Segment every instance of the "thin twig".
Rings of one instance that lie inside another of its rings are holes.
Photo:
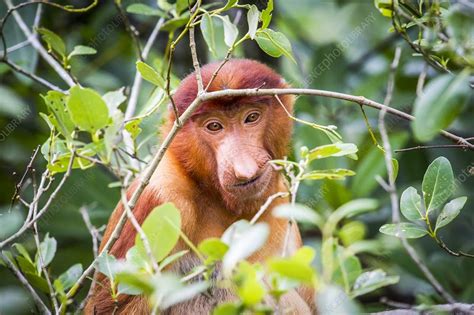
[[[394,151],[396,152],[395,153],[411,151],[418,150],[430,149],[439,148],[450,148],[461,149],[465,149],[469,148],[465,145],[463,144],[454,144],[452,145],[421,145],[413,147],[399,149]]]
[[[417,81],[416,92],[417,97],[421,97],[421,96],[423,93],[424,84],[425,82],[428,70],[428,64],[426,61],[423,66],[423,69],[419,76]]]
[[[46,179],[50,173],[46,170],[43,174],[36,196],[30,204],[30,207],[28,215],[21,228],[15,233],[6,239],[0,242],[0,249],[1,249],[16,239],[32,227],[34,223],[38,221],[44,214],[48,209],[50,205],[57,195],[65,183],[67,179],[70,175],[72,170],[73,164],[76,155],[72,152],[67,169],[60,182],[53,192],[51,194],[47,200],[42,208],[34,215],[34,208],[40,200],[41,196],[49,187],[49,185],[45,188]]]
[[[37,293],[33,288],[28,281],[21,272],[11,260],[5,255],[3,251],[0,254],[3,260],[8,267],[18,279],[22,284],[30,293],[32,295],[33,299],[38,307],[39,307],[43,314],[51,314],[50,310],[47,307]]]
[[[128,17],[121,4],[121,0],[115,0],[114,3],[120,16],[121,16],[125,26],[126,30],[130,35],[134,43],[135,43],[135,47],[137,51],[137,55],[140,60],[143,61],[142,51],[140,42],[139,38],[139,34],[137,30],[130,21]]]
[[[38,76],[33,73],[27,71],[9,60],[4,56],[0,61],[8,66],[13,70],[29,78],[42,85],[51,90],[59,91],[60,92],[65,93],[65,91],[56,86],[45,79]]]
[[[250,222],[251,225],[255,224],[258,220],[269,207],[273,202],[275,199],[279,198],[283,198],[287,196],[288,196],[289,193],[287,192],[278,192],[268,197],[264,204],[260,207],[259,211],[254,215]]]

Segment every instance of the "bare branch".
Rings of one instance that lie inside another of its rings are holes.
[[[191,26],[189,30],[190,46],[191,54],[193,62],[193,66],[195,70],[195,74],[197,83],[198,91],[198,95],[202,93],[204,89],[203,86],[203,81],[201,73],[200,65],[198,59],[196,49],[195,34],[194,26]]]
[[[16,64],[7,59],[5,55],[0,61],[1,62],[2,62],[8,66],[13,70],[29,78],[42,85],[51,90],[59,91],[60,92],[64,93],[66,92],[48,81],[22,68]]]
[[[268,197],[264,204],[260,207],[259,211],[254,215],[250,222],[251,225],[255,224],[258,220],[269,207],[272,204],[275,199],[279,198],[283,198],[289,195],[289,193],[287,192],[278,192]]]

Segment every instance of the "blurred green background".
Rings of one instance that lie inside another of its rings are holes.
[[[398,69],[392,106],[411,113],[418,76],[424,64],[397,35],[389,31],[390,21],[377,11],[372,1],[329,1],[307,0],[292,1],[276,0],[272,28],[286,34],[292,44],[297,65],[285,58],[275,59],[262,52],[254,42],[245,42],[235,55],[259,60],[276,69],[295,87],[308,87],[348,93],[383,102],[390,64],[397,44],[403,48],[401,62]],[[380,256],[366,254],[361,257],[364,266],[383,267],[388,273],[401,275],[400,283],[378,291],[360,300],[367,310],[371,310],[382,295],[407,304],[433,300],[434,293],[395,238],[382,237],[377,229],[390,220],[391,213],[388,197],[373,178],[378,174],[385,176],[383,156],[371,142],[359,106],[332,99],[299,96],[295,110],[297,116],[316,123],[336,125],[346,142],[356,143],[359,148],[359,161],[340,159],[319,162],[315,167],[346,167],[356,171],[358,175],[343,182],[312,183],[301,189],[300,201],[322,211],[330,211],[348,200],[359,197],[373,197],[381,200],[381,210],[361,218],[366,227],[368,239],[377,239]],[[71,69],[81,83],[102,93],[131,85],[135,71],[136,52],[112,2],[103,2],[86,14],[72,14],[49,7],[45,8],[40,25],[56,32],[72,47],[77,44],[93,46],[99,52],[95,55],[76,58]],[[14,188],[24,171],[33,150],[49,136],[49,129],[37,113],[47,111],[39,94],[46,89],[13,72],[0,63],[0,211],[10,223],[0,226],[0,239],[19,229],[25,212],[16,206],[9,212]],[[91,238],[78,211],[81,206],[89,208],[94,225],[101,226],[105,224],[119,197],[118,189],[107,186],[117,180],[106,170],[98,166],[86,171],[76,170],[47,215],[40,221],[40,229],[58,239],[58,253],[51,267],[54,274],[59,274],[75,263],[89,264],[92,258]],[[447,228],[441,232],[443,240],[453,248],[474,252],[474,176],[474,153],[467,151],[443,149],[413,151],[395,154],[401,167],[397,181],[399,193],[409,185],[418,187],[428,164],[441,154],[450,160],[459,183],[454,196],[467,195],[469,199],[460,216]],[[412,242],[425,262],[442,283],[459,301],[474,302],[474,263],[472,259],[451,257],[437,247],[433,240],[426,238]],[[9,271],[0,268],[0,314],[27,313],[30,308],[28,296]],[[39,72],[50,81],[64,87],[56,75],[40,59],[30,45],[10,54],[12,60],[31,71]],[[418,145],[412,138],[408,122],[387,116],[387,126],[394,148]],[[325,136],[311,128],[296,124],[293,139],[295,152],[304,145],[310,148],[329,142]],[[187,39],[179,44],[176,50],[173,72],[181,78],[193,70]],[[474,134],[474,106],[470,105],[450,128],[457,134],[466,138]],[[129,15],[140,34],[144,42],[157,21],[155,17]],[[26,39],[11,18],[5,27],[6,40],[10,46]],[[154,144],[159,143],[158,128],[162,111],[143,122],[143,136],[157,134]],[[148,61],[159,64],[168,38],[167,33],[160,33]],[[198,55],[202,63],[212,60],[201,34],[197,32]],[[303,227],[305,242],[318,245],[318,234]],[[139,107],[145,103],[151,92],[151,85],[144,83],[140,94]],[[21,10],[23,18],[31,23],[37,8],[30,6]],[[376,131],[378,111],[367,109],[368,119]],[[40,155],[34,164],[39,174],[46,163]],[[247,24],[243,16],[238,24],[244,34]],[[32,237],[24,237],[27,247],[34,248]],[[7,125],[16,119],[18,125],[8,132]],[[266,1],[256,1],[256,5],[261,9],[266,6]],[[434,141],[440,144],[449,143],[439,137]],[[0,7],[2,17],[6,10],[3,1]],[[428,80],[437,73],[429,69]],[[16,118],[27,111],[25,119]],[[230,16],[238,16],[239,12],[231,11]]]

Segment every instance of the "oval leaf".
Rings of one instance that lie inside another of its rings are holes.
[[[417,191],[414,187],[409,187],[402,193],[400,203],[401,212],[408,220],[412,221],[423,220],[424,216],[424,212],[421,207],[421,197]]]
[[[439,215],[436,222],[435,232],[440,228],[445,226],[448,224],[458,216],[461,210],[464,206],[467,200],[467,197],[463,196],[465,197],[460,197],[450,201],[450,202],[445,205],[442,211]]]
[[[459,75],[455,76],[448,74],[443,75],[435,79],[428,83],[422,95],[415,101],[414,112],[415,120],[412,125],[414,133],[417,139],[424,142],[431,140],[442,129],[447,128],[458,115],[463,107],[467,102],[470,96],[469,79],[469,71],[462,71]]]
[[[379,230],[381,233],[402,238],[419,238],[425,236],[429,232],[417,225],[412,223],[400,223],[398,224],[386,224],[382,226]]]
[[[229,18],[229,16],[225,15],[227,16],[221,17],[224,27],[224,38],[225,42],[228,47],[232,47],[234,44],[238,36],[238,30],[237,26],[232,23]]]
[[[296,205],[288,204],[284,204],[276,207],[273,211],[273,215],[277,217],[290,219],[294,219],[299,222],[313,224],[320,227],[323,225],[323,220],[321,216],[316,212],[312,209],[302,204],[294,204]]]
[[[292,54],[292,49],[291,45],[289,41],[283,33],[277,32],[270,29],[264,29],[256,33],[256,40],[260,48],[269,55],[277,58],[284,54],[287,57],[295,63],[297,63]]]
[[[200,26],[202,34],[207,45],[209,49],[213,56],[216,56],[216,46],[215,33],[214,24],[212,18],[209,14],[210,13],[205,13],[207,14],[204,14],[201,20]]]
[[[265,223],[257,223],[257,224],[250,226],[241,233],[237,237],[233,239],[229,249],[225,255],[223,259],[223,270],[226,275],[230,275],[233,269],[237,264],[240,261],[247,258],[264,245],[268,237],[270,231],[268,225]]]
[[[255,37],[258,26],[259,19],[260,13],[258,9],[255,5],[251,5],[251,6],[247,13],[247,21],[249,26],[249,30],[248,33],[252,41]]]
[[[181,218],[179,210],[171,203],[166,203],[153,209],[142,224],[142,228],[150,244],[151,250],[154,257],[158,262],[164,259],[174,248],[179,238],[181,225]],[[143,243],[138,234],[135,239],[135,244],[140,252],[145,256],[146,252]]]
[[[338,157],[352,154],[357,153],[358,149],[356,145],[351,143],[333,143],[335,144],[330,144],[317,147],[308,152],[308,157],[310,161],[317,159],[320,159],[330,157]]]
[[[82,88],[78,86],[75,86],[70,89],[70,95],[67,101],[67,107],[72,120],[80,129],[94,133],[101,128],[105,127],[107,125],[109,117],[109,112],[106,104],[99,94],[93,90],[88,88]]]
[[[423,178],[422,187],[425,205],[427,213],[443,205],[452,194],[454,177],[450,162],[444,157],[439,157],[432,162],[428,167]]]
[[[162,88],[166,87],[165,86],[165,82],[164,80],[158,72],[153,68],[147,64],[139,60],[136,64],[136,68],[140,73],[143,78],[144,79],[153,84]]]

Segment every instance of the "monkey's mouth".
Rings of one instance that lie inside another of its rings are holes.
[[[250,185],[255,182],[262,177],[263,173],[259,175],[248,181],[239,183],[234,185],[236,187],[244,187]]]
[[[244,199],[249,198],[254,198],[264,193],[267,189],[272,176],[273,169],[268,165],[259,175],[247,181],[243,182],[236,183],[228,186],[227,191],[232,194]]]

